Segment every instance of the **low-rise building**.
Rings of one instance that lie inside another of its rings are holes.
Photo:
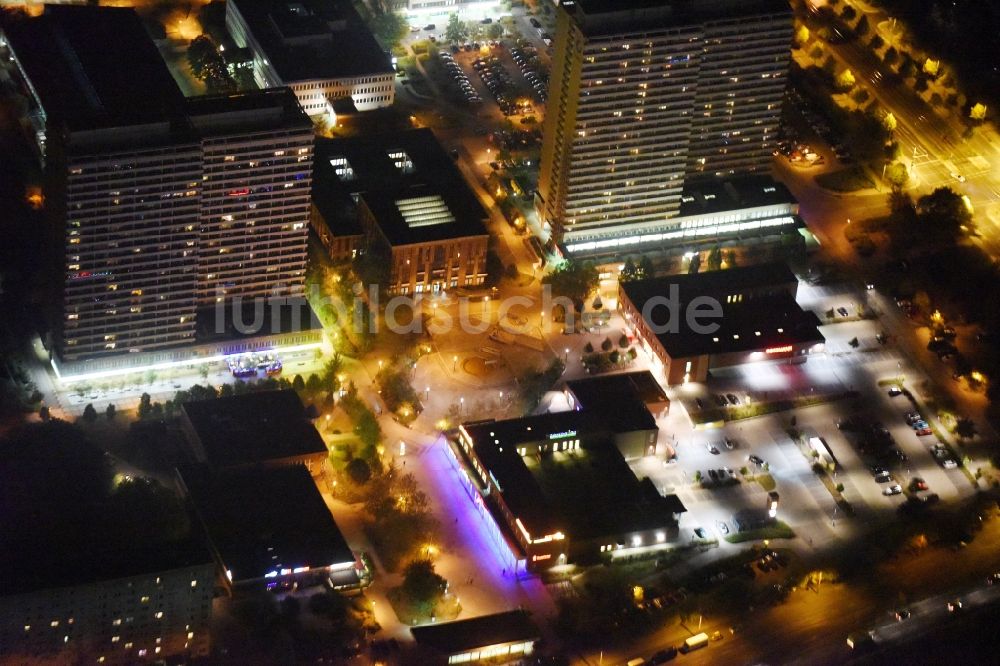
[[[677,536],[676,502],[663,497],[648,478],[638,479],[625,459],[648,454],[655,446],[658,430],[653,418],[640,404],[637,410],[628,410],[635,422],[623,418],[608,420],[606,410],[567,411],[502,421],[484,421],[462,424],[450,440],[452,454],[466,467],[467,490],[496,525],[498,538],[507,546],[518,566],[534,571],[569,562],[610,558],[636,548],[662,547]]]
[[[656,418],[665,417],[669,414],[670,401],[663,389],[649,371],[637,371],[599,376],[576,380],[567,381],[565,391],[568,404],[576,410],[603,410],[606,414],[606,418],[623,423],[628,422],[636,423],[643,413],[651,414]]]
[[[257,587],[272,590],[280,590],[326,582],[337,588],[357,588],[360,566],[332,516],[308,471],[299,465],[280,467],[256,467],[218,471],[204,466],[186,468],[178,472],[179,483],[190,499],[207,535],[214,559],[222,576],[233,587]]]
[[[819,329],[820,322],[814,313],[802,309],[795,300],[799,281],[785,263],[772,263],[686,275],[677,275],[620,283],[618,305],[628,327],[628,334],[638,338],[641,346],[652,358],[654,369],[661,371],[670,385],[705,381],[712,369],[762,361],[804,362],[810,354],[824,351],[825,339]]]
[[[488,214],[465,182],[459,170],[428,128],[366,137],[317,141],[313,197],[313,223],[334,258],[345,258],[348,248],[354,254],[356,228],[360,227],[366,238],[365,251],[376,252],[388,261],[386,289],[391,294],[435,293],[448,289],[483,285],[487,277],[486,262],[488,235],[485,225]]]
[[[189,442],[196,462],[205,463],[215,469],[250,467],[273,467],[301,465],[314,474],[320,474],[329,452],[322,438],[310,420],[300,399],[293,389],[276,391],[262,391],[215,399],[184,403],[181,410],[181,427]]]
[[[504,11],[499,0],[406,0],[405,7],[406,18],[416,27],[426,27],[429,21],[437,21],[441,24],[434,23],[435,29],[443,33],[451,14],[455,13],[463,20],[482,20],[486,19],[497,20],[504,14],[509,15],[509,10]]]
[[[449,622],[425,625],[412,628],[411,632],[421,652],[419,656],[423,663],[442,664],[478,663],[482,662],[503,663],[530,656],[533,652],[535,643],[541,638],[541,632],[525,610],[516,610]]]
[[[288,86],[294,91],[304,111],[311,116],[332,113],[334,101],[349,99],[359,112],[391,106],[394,100],[395,72],[390,55],[382,49],[349,0],[229,0],[226,4],[226,26],[236,45],[252,51],[255,80],[262,87]]]

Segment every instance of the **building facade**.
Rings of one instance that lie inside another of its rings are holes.
[[[496,526],[498,536],[517,564],[530,572],[584,559],[609,558],[641,548],[662,548],[677,537],[677,498],[661,496],[649,479],[639,480],[625,460],[655,453],[658,428],[653,418],[640,402],[623,411],[634,416],[620,420],[608,419],[606,409],[560,412],[503,421],[483,421],[463,424],[449,441],[451,454],[464,467],[467,493]],[[633,396],[621,396],[617,402],[631,401]]]
[[[349,1],[343,0],[235,0],[226,4],[226,27],[236,44],[251,51],[255,79],[261,87],[288,86],[294,91],[304,111],[311,116],[332,113],[332,102],[349,98],[359,112],[391,106],[394,100],[395,73],[390,56],[382,50]]]
[[[825,351],[825,340],[818,328],[820,322],[814,313],[802,310],[795,300],[798,283],[797,278],[785,264],[775,263],[688,275],[678,275],[627,282],[619,284],[618,307],[626,323],[626,331],[652,359],[654,369],[662,373],[669,385],[706,381],[712,369],[765,361],[805,362],[810,354]],[[698,326],[708,326],[710,330],[699,331],[690,325],[689,307],[694,301],[705,307],[713,303],[718,307],[714,317],[697,319]]]
[[[5,39],[33,107],[29,115],[43,123],[35,138],[46,172],[46,201],[54,225],[65,227],[64,286],[56,330],[56,349],[62,361],[73,362],[112,355],[155,352],[195,342],[198,309],[236,297],[301,295],[304,279],[310,205],[313,128],[292,92],[285,88],[185,100],[133,9],[82,6],[52,6],[40,16],[12,24]],[[129,77],[116,75],[124,61],[129,63]]]
[[[781,0],[757,0],[747,3],[719,0],[705,2],[629,0],[616,3],[599,0],[584,0],[560,5],[536,204],[543,225],[551,226],[559,239],[566,233],[659,224],[679,215],[686,179],[699,176],[723,177],[768,171],[779,120],[790,54],[792,23],[789,6]]]
[[[20,663],[19,657],[30,663],[69,664],[87,663],[110,664],[161,663],[168,659],[187,660],[207,657],[210,649],[209,625],[211,617],[215,575],[215,567],[207,553],[203,563],[73,586],[41,590],[0,597],[0,643],[5,663]]]
[[[384,287],[389,294],[437,293],[450,289],[482,286],[487,279],[486,258],[489,237],[484,223],[489,216],[429,128],[347,139],[318,140],[313,193],[313,223],[332,257],[347,259],[362,251],[375,253],[384,264]],[[363,247],[358,246],[358,232],[364,235]]]
[[[198,247],[198,304],[203,307],[237,296],[247,298],[281,295],[295,296],[303,293],[308,234],[314,134],[310,123],[292,107],[292,97],[286,93],[284,99],[270,105],[247,104],[243,109],[233,108],[234,102],[227,100],[220,109],[206,108],[199,116],[193,103],[190,117],[196,128],[205,134],[201,142],[201,175]],[[288,117],[299,119],[289,124]]]

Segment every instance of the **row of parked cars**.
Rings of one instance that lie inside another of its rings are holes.
[[[439,55],[444,65],[444,67],[463,94],[467,102],[471,104],[478,104],[482,102],[481,98],[475,90],[461,66],[454,62],[452,55],[446,51],[442,50]]]
[[[497,57],[477,58],[473,63],[473,67],[480,77],[484,84],[494,97],[503,114],[507,116],[513,115],[518,111],[518,107],[510,92],[513,87],[513,82],[509,73]]]
[[[824,117],[813,109],[811,104],[806,101],[796,90],[789,89],[789,98],[815,133],[825,141],[830,144],[838,160],[843,164],[853,164],[855,160],[846,147]]]
[[[547,77],[537,70],[537,53],[533,47],[515,47],[511,49],[511,57],[522,73],[525,79],[532,88],[535,98],[541,103],[545,103],[547,99]]]

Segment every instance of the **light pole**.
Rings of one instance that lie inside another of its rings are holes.
[[[429,392],[430,388],[431,387],[427,386],[425,388],[425,401],[429,400]]]
[[[564,350],[565,354],[564,359],[564,363],[568,364],[568,360],[569,348],[565,348]]]
[[[460,409],[459,411],[460,415],[464,413],[464,397],[460,397]]]
[[[458,356],[454,354],[453,359],[453,373],[458,371],[457,370],[457,366]]]

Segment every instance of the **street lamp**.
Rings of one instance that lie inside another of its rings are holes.
[[[454,354],[453,359],[453,372],[457,372],[457,366],[458,356]]]
[[[425,401],[428,400],[429,400],[429,391],[430,387],[426,385],[425,390]]]
[[[569,348],[565,348],[564,351],[565,355],[564,358],[564,362],[568,364],[568,360]]]
[[[464,411],[464,397],[460,397],[460,413],[461,415]]]

